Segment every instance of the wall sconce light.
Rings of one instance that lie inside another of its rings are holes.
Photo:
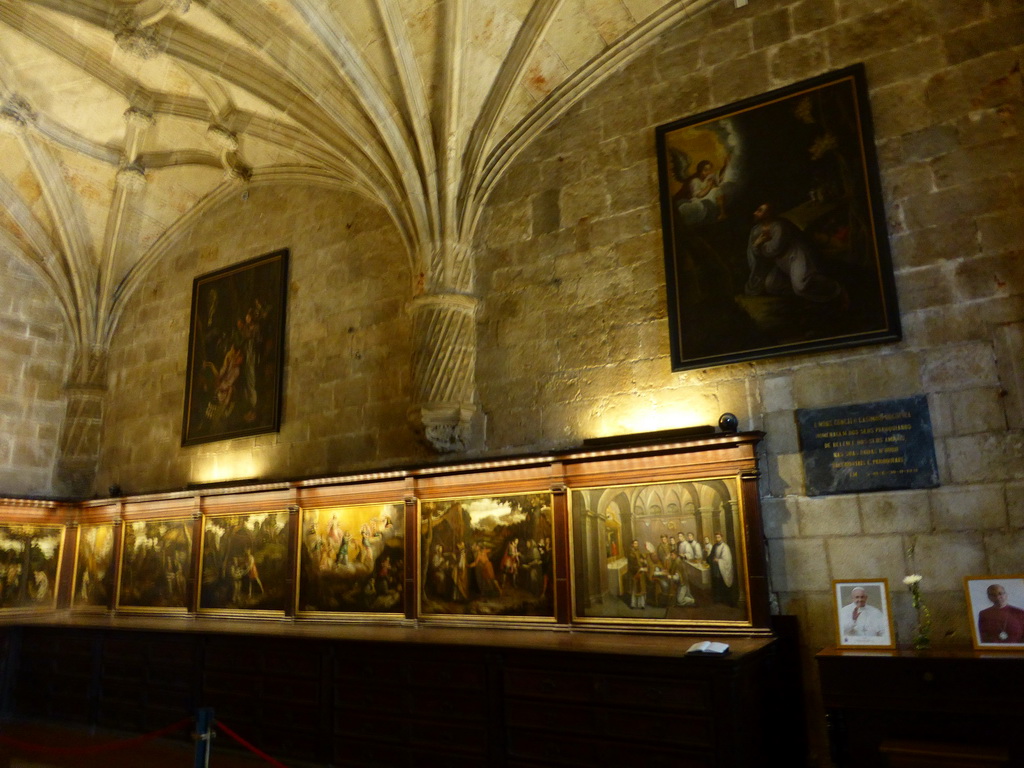
[[[723,433],[730,434],[736,433],[738,430],[738,420],[737,416],[730,412],[726,412],[721,415],[718,422],[718,426]]]
[[[592,438],[584,438],[583,443],[584,447],[599,448],[646,445],[671,442],[713,434],[715,427],[708,425],[699,425],[690,427],[639,433]]]

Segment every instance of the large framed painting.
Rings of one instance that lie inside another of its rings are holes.
[[[283,615],[286,607],[288,566],[289,514],[286,510],[238,514],[212,515],[204,518],[201,558],[201,582],[199,606],[200,611],[242,611],[252,615],[263,613]]]
[[[0,527],[0,608],[11,609],[31,609],[50,610],[56,606],[57,580],[60,566],[64,531],[64,525],[4,523]]]
[[[550,492],[421,501],[419,509],[419,589],[418,612],[421,617],[442,618],[553,621],[555,616],[553,496]]]
[[[658,127],[656,133],[673,369],[683,370],[747,360],[900,340],[901,332],[863,65],[857,65]]]
[[[133,611],[186,612],[189,606],[188,582],[192,571],[193,536],[191,518],[135,520],[125,522],[121,548],[121,565],[116,604],[118,608]]]
[[[745,631],[753,627],[747,561],[744,511],[738,476],[725,476],[674,482],[571,489],[570,501],[573,610],[575,623],[668,630]]]
[[[278,431],[280,423],[287,286],[288,250],[281,250],[194,278],[193,285],[185,399],[181,445],[190,445],[242,436]]]
[[[362,614],[404,616],[405,544],[405,503],[387,504],[359,504],[302,511],[298,582],[299,588],[297,614],[311,616],[356,616]]]
[[[97,524],[83,524],[78,527],[77,559],[71,605],[75,609],[88,609],[101,610],[110,608],[114,592],[115,554],[114,550],[116,523],[101,523]]]

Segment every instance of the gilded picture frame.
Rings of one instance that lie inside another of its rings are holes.
[[[980,576],[969,576],[964,578],[964,586],[968,609],[968,618],[971,629],[973,647],[979,651],[1024,650],[1024,574],[1019,573],[1010,575]]]
[[[182,446],[278,431],[280,427],[289,250],[283,249],[194,278],[193,284],[182,435]]]
[[[420,501],[418,511],[418,581],[417,614],[420,618],[462,621],[553,622],[556,616],[555,551],[557,533],[553,515],[553,497],[550,491],[530,493],[466,497]]]
[[[119,611],[140,612],[176,613],[188,612],[190,601],[189,581],[192,573],[193,551],[193,520],[189,517],[143,519],[125,521],[120,549],[120,577],[118,581],[115,605]]]
[[[888,582],[885,578],[833,580],[833,598],[835,629],[838,648],[894,649],[896,644]]]
[[[115,579],[116,557],[115,543],[118,524],[110,522],[91,524],[78,525],[75,571],[71,600],[71,608],[75,610],[108,610],[112,605],[115,592]]]
[[[740,477],[729,475],[677,480],[668,482],[570,488],[569,501],[571,534],[570,543],[574,623],[626,628],[720,632],[747,632],[754,627],[753,603],[760,598],[751,595],[744,502]]]
[[[656,132],[672,365],[678,371],[770,357],[898,341],[902,336],[863,65],[856,65],[657,127]]]
[[[201,564],[198,609],[201,613],[227,613],[251,616],[284,616],[288,602],[289,544],[290,514],[285,509],[237,514],[221,514],[204,516],[200,560]]]
[[[344,618],[405,616],[405,567],[407,558],[405,536],[405,506],[402,502],[378,504],[355,504],[302,510],[296,581],[298,585],[297,615],[301,617]]]
[[[59,525],[11,522],[0,524],[0,609],[10,609],[22,611],[51,610],[56,607],[59,574],[62,560],[65,526]]]

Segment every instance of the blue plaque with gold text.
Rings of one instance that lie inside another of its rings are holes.
[[[919,395],[908,398],[819,409],[800,409],[796,410],[808,496],[887,490],[931,488],[939,485],[930,416],[926,396]]]

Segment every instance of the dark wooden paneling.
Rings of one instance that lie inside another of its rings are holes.
[[[537,649],[524,642],[504,647],[271,636],[28,626],[6,632],[7,717],[86,723],[129,732],[148,732],[194,714],[198,707],[213,707],[216,719],[273,757],[341,766],[553,766],[600,765],[747,766],[753,756],[790,738],[786,732],[757,726],[779,688],[780,668],[775,643],[763,640],[725,658],[679,657],[677,641],[665,643],[665,654],[631,655],[638,644],[625,635],[618,644],[601,637],[574,639],[571,650]]]

